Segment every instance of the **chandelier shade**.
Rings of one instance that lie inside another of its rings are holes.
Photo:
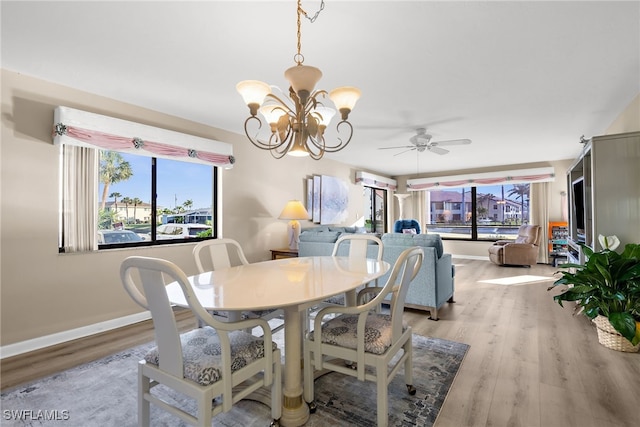
[[[236,87],[250,111],[250,116],[245,120],[244,128],[247,138],[258,148],[269,151],[276,158],[280,158],[287,154],[294,156],[309,156],[318,161],[324,154],[343,150],[349,143],[353,135],[353,128],[348,118],[361,94],[359,89],[348,86],[337,88],[329,92],[314,89],[322,76],[322,71],[314,66],[303,65],[304,57],[300,52],[301,46],[300,18],[302,14],[313,22],[324,7],[324,1],[313,18],[309,18],[301,6],[301,0],[298,0],[297,42],[298,50],[294,58],[296,64],[285,71],[284,75],[290,86],[288,96],[273,93],[272,87],[265,83],[255,80],[247,80],[239,82]],[[324,134],[337,110],[340,112],[340,121],[336,124],[337,141],[333,143],[326,143]],[[270,135],[261,139],[258,134],[262,129],[263,122],[257,114],[259,113],[269,125]],[[324,104],[330,100],[336,109]]]
[[[307,92],[309,94],[313,92],[318,81],[322,78],[322,74],[321,70],[315,67],[303,65],[296,65],[286,70],[284,74],[286,79],[288,80],[292,89],[298,94],[303,91]]]

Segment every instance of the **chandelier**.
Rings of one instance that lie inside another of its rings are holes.
[[[323,157],[325,152],[331,153],[341,150],[347,146],[353,134],[353,129],[348,117],[361,93],[359,89],[352,87],[340,87],[328,92],[324,90],[314,90],[316,84],[322,76],[321,70],[313,66],[303,65],[304,57],[301,53],[301,14],[313,23],[324,6],[324,0],[314,16],[310,18],[301,6],[301,0],[297,1],[297,54],[293,57],[296,65],[286,70],[284,74],[290,85],[288,97],[272,93],[272,87],[266,83],[254,80],[239,81],[236,88],[249,108],[251,115],[245,120],[244,127],[246,136],[258,148],[270,151],[275,158],[281,158],[286,154],[293,156],[309,156],[317,160]],[[336,111],[324,105],[321,99],[325,99],[327,95],[341,115],[341,120],[336,126],[337,131],[345,130],[346,136],[345,140],[339,137],[333,145],[325,142],[324,133]],[[258,132],[262,126],[262,120],[256,115],[260,112],[270,127],[270,135],[267,141],[259,140],[257,133],[253,137],[248,128],[257,126]]]

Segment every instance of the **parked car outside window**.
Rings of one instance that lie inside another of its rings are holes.
[[[98,244],[126,243],[144,241],[142,237],[135,233],[131,231],[125,230],[98,230]]]
[[[204,224],[164,224],[159,226],[158,227],[156,233],[157,240],[178,239],[185,239],[198,237],[198,234],[210,230],[212,227]]]

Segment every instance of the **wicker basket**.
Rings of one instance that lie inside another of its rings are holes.
[[[599,315],[592,320],[596,324],[599,342],[606,347],[615,350],[625,352],[638,352],[640,348],[640,343],[634,346],[625,338],[615,330],[606,317]]]

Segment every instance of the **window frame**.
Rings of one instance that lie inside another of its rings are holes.
[[[218,231],[217,222],[218,214],[217,194],[219,174],[218,173],[218,167],[214,165],[209,165],[212,169],[212,219],[211,221],[212,237],[194,237],[178,239],[157,239],[157,228],[166,224],[158,223],[158,215],[153,213],[157,213],[157,157],[151,157],[151,194],[156,196],[151,198],[151,212],[152,212],[150,224],[151,228],[151,240],[147,240],[139,242],[123,242],[107,244],[98,244],[98,251],[102,250],[126,248],[137,247],[149,247],[153,246],[177,244],[189,242],[197,242],[205,240],[214,239],[218,238]],[[183,163],[188,165],[188,162],[182,162],[178,159],[170,159],[173,161]]]
[[[515,185],[518,183],[508,183],[510,184],[500,183],[502,184],[475,185],[467,187],[458,187],[450,188],[451,190],[463,188],[470,191],[471,199],[471,217],[469,222],[470,228],[470,237],[458,237],[446,235],[440,235],[443,240],[462,241],[471,242],[469,241],[490,242],[494,242],[498,240],[510,240],[512,236],[500,236],[489,238],[479,238],[478,228],[482,226],[479,222],[477,208],[478,210],[478,188],[511,185]],[[528,213],[525,217],[523,212],[520,224],[515,224],[513,228],[516,229],[526,223],[530,222],[531,216],[531,199],[530,195],[531,189],[531,183],[519,183],[529,185],[529,197],[526,198],[527,202],[525,205]],[[424,226],[429,233],[430,227],[438,224],[431,224],[431,218],[423,218],[430,221]],[[422,190],[428,192],[439,191],[443,191],[443,188],[436,188],[432,189]],[[443,202],[429,202],[432,203],[438,203],[443,206]],[[514,239],[517,237],[517,233],[513,238]],[[438,231],[432,231],[435,233]]]

